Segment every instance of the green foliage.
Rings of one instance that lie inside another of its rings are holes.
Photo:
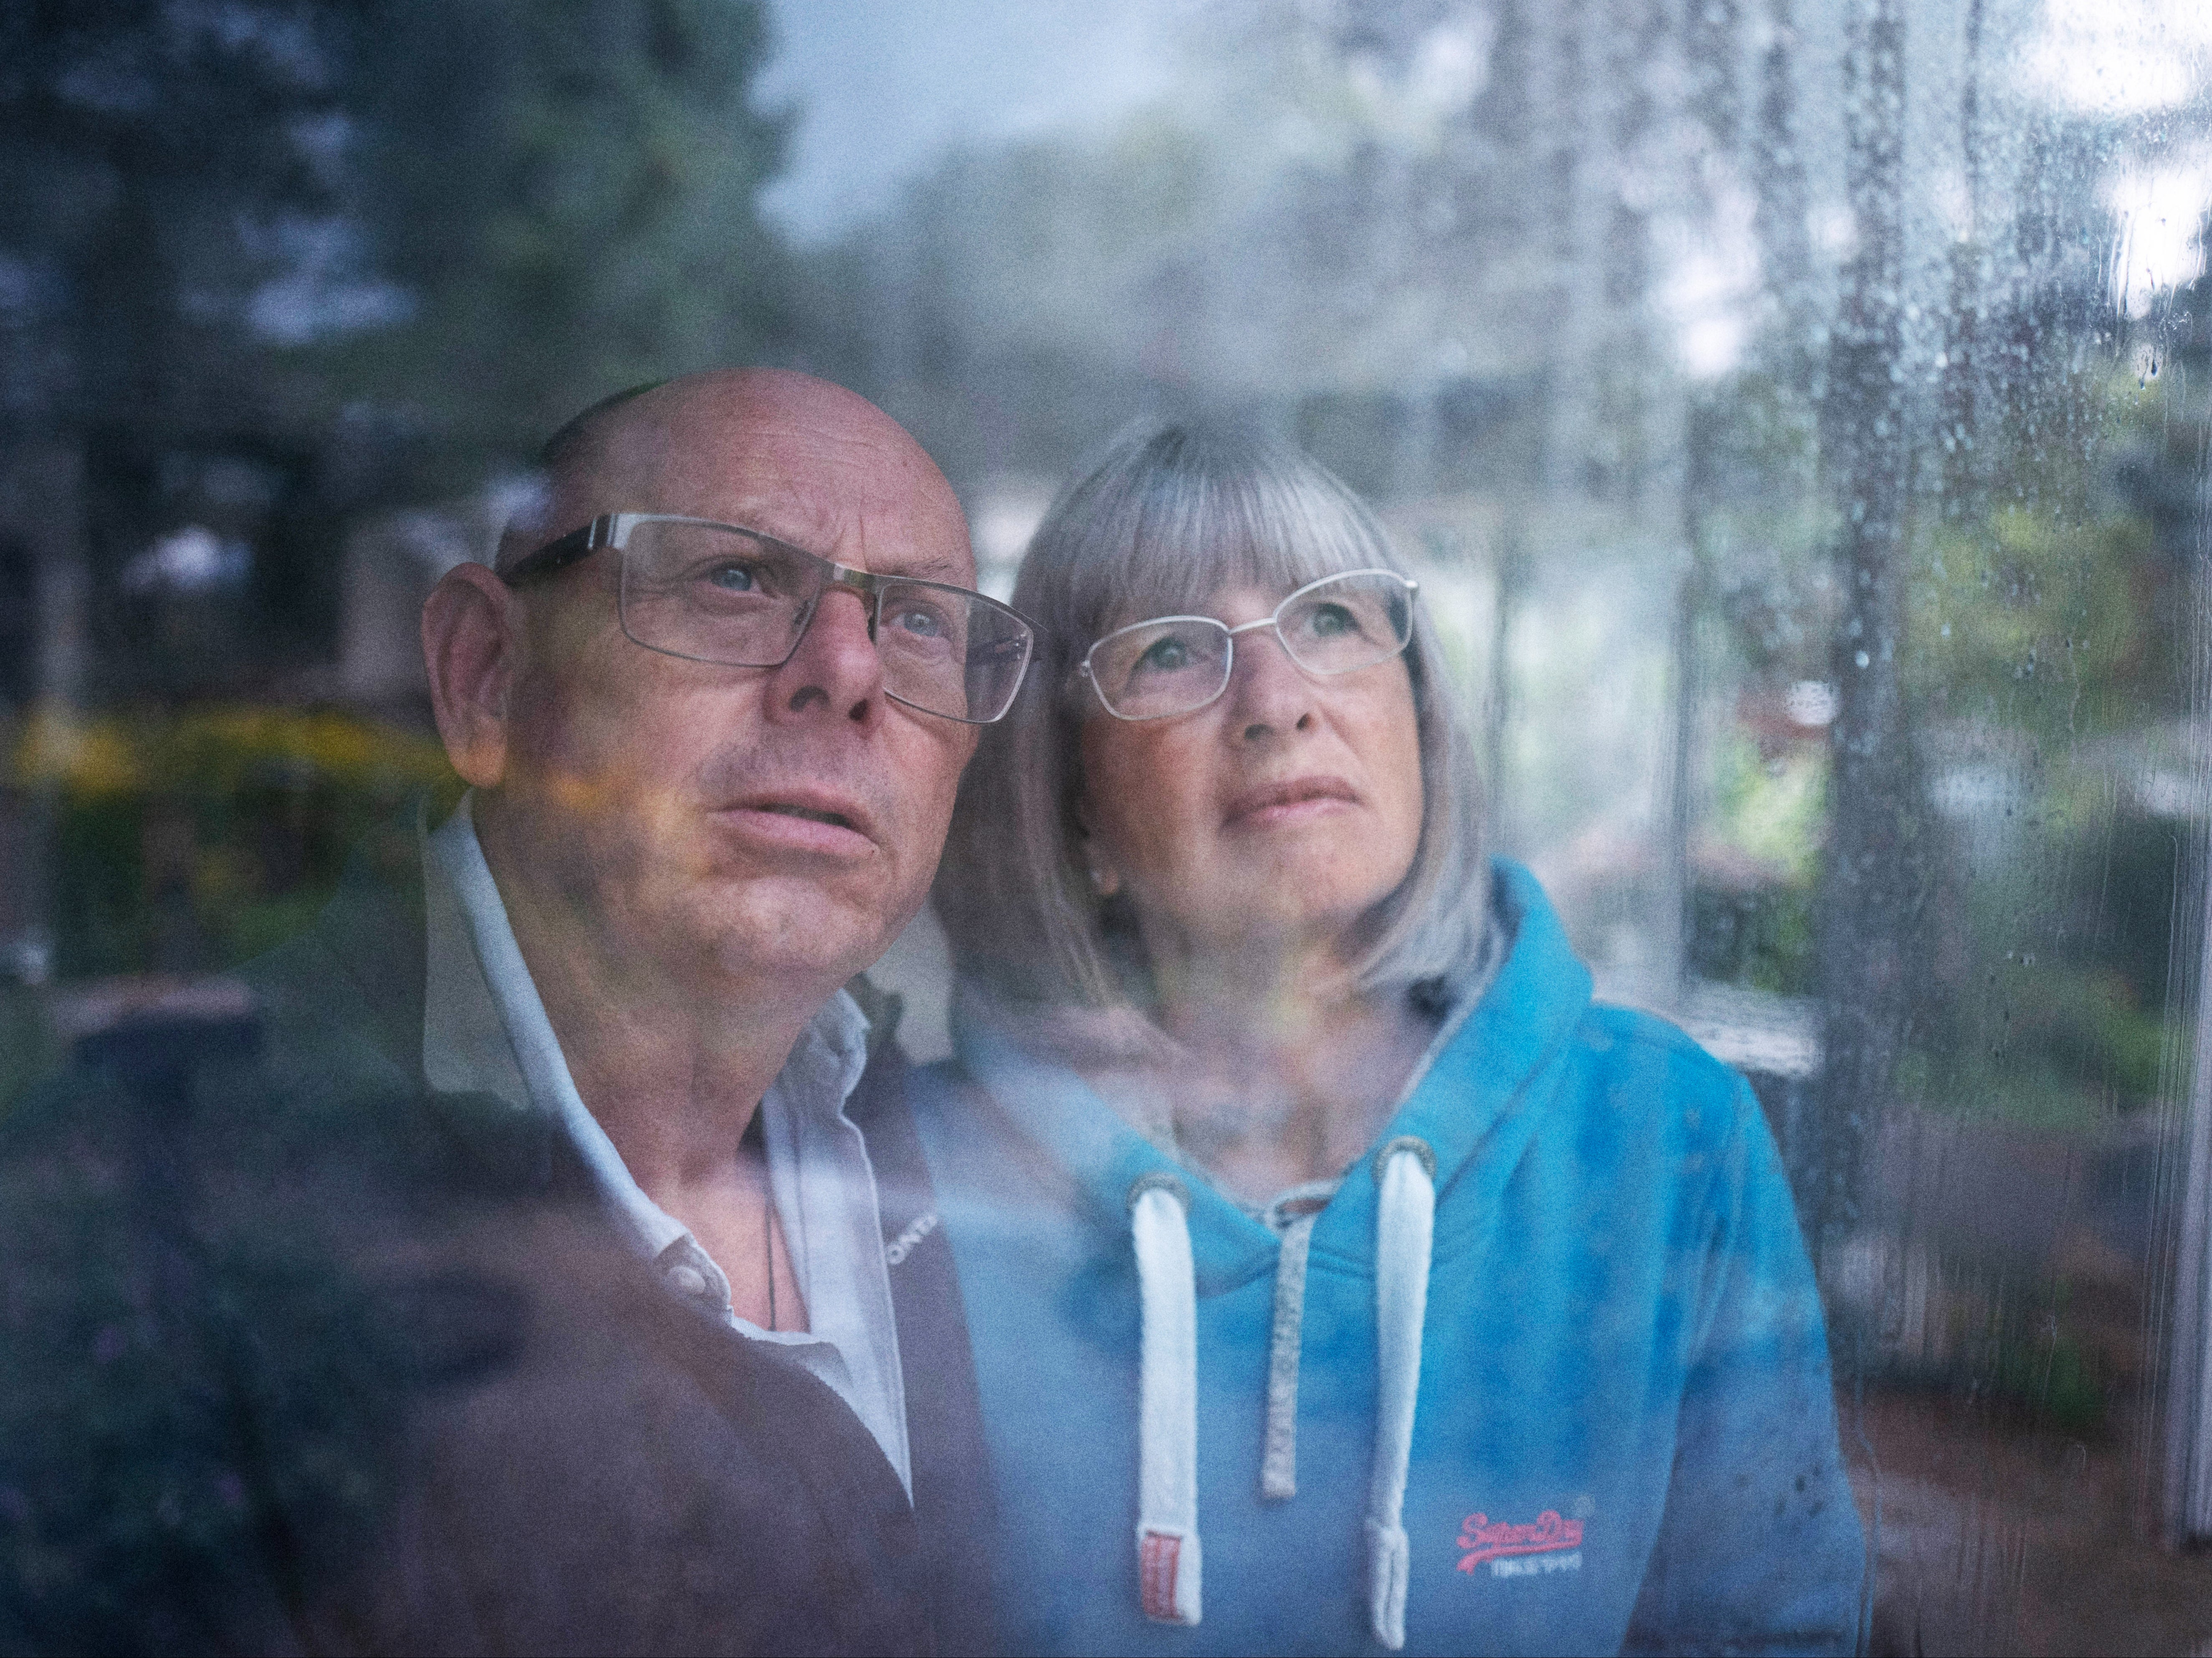
[[[2172,574],[2158,557],[2151,525],[2138,514],[2112,510],[2071,525],[2018,506],[1997,510],[1984,525],[1947,525],[1933,537],[1924,568],[1912,584],[1908,676],[1912,690],[1934,717],[1990,720],[2035,739],[2058,742],[2141,724],[2146,712],[2171,706],[2175,690]]]
[[[61,1043],[49,1020],[46,1008],[39,989],[13,979],[0,981],[0,1116],[30,1084],[49,1072],[61,1057]]]
[[[2076,1326],[2072,1284],[2062,1278],[2045,1284],[2009,1286],[2013,1294],[1997,1293],[1984,1314],[1980,1327],[1968,1333],[1969,1372],[1994,1402],[2027,1413],[2069,1435],[2089,1434],[2102,1424],[2107,1411],[2110,1378],[2104,1375],[2094,1345]]]
[[[154,969],[194,970],[234,966],[297,931],[327,896],[354,842],[425,793],[450,801],[459,789],[434,740],[339,714],[249,707],[204,709],[175,715],[144,710],[79,723],[46,717],[29,722],[12,747],[17,782],[52,793],[56,811],[57,969],[65,977]]]
[[[2143,1107],[2155,1098],[2166,1034],[2163,1020],[2142,1010],[2133,986],[2115,972],[2017,957],[1987,973],[1935,1031],[1953,1040],[1923,1050],[1917,1063],[1900,1078],[1901,1090],[1917,1103],[1952,1113],[1990,1114],[2027,1127],[2085,1131],[2094,1129],[2115,1110]]]
[[[1737,733],[1719,756],[1711,830],[1743,854],[1771,870],[1782,883],[1794,889],[1808,888],[1816,875],[1826,812],[1828,768],[1825,753],[1800,744],[1768,759],[1756,744]]]
[[[503,1108],[456,1119],[471,1149],[504,1153],[471,1165],[406,1096],[363,1096],[335,1055],[291,1084],[243,1054],[174,1048],[175,1072],[155,1077],[131,1061],[88,1060],[0,1117],[0,1295],[9,1339],[0,1342],[0,1570],[11,1650],[258,1651],[296,1644],[302,1607],[284,1601],[301,1584],[344,1584],[398,1490],[401,1435],[425,1392],[508,1360],[520,1322],[513,1290],[469,1276],[421,1246],[514,1188],[506,1170],[524,1161],[503,1149],[538,1132]]]
[[[1963,1394],[1996,1416],[2077,1436],[2092,1436],[2106,1425],[2130,1368],[2124,1347],[2115,1350],[2108,1309],[2097,1304],[2111,1287],[1967,1252],[1954,1252],[1924,1236],[1911,1247],[1923,1253],[1924,1318],[1916,1315],[1905,1327],[1848,1303],[1837,1308],[1838,1347],[1876,1356],[1877,1367],[1894,1382]]]
[[[1808,889],[1782,887],[1741,890],[1701,884],[1692,889],[1691,968],[1700,978],[1793,997],[1811,994],[1814,989],[1812,896]]]
[[[378,1474],[368,1447],[347,1432],[346,1410],[374,1385],[365,1297],[346,1295],[325,1261],[306,1256],[297,1237],[231,1236],[204,1243],[171,1236],[136,1212],[129,1162],[100,1130],[128,1119],[104,1100],[74,1138],[42,1157],[10,1157],[0,1176],[10,1221],[8,1280],[17,1339],[0,1347],[0,1412],[4,1412],[10,1509],[0,1535],[19,1617],[66,1607],[86,1644],[170,1644],[185,1632],[133,1626],[175,1591],[161,1580],[173,1572],[204,1584],[205,1605],[252,1604],[256,1531],[295,1514],[341,1516],[357,1528],[374,1507]],[[273,1466],[285,1489],[264,1486],[252,1444],[240,1441],[246,1409],[270,1412],[295,1458]],[[247,1327],[238,1311],[246,1303],[296,1315],[291,1328]],[[201,1385],[175,1386],[180,1370]]]
[[[1919,540],[1902,671],[1932,786],[1952,793],[1917,946],[1927,987],[1911,1038],[1921,1051],[1907,1090],[1936,1109],[1992,1109],[2021,1123],[2078,1129],[2156,1097],[2166,1038],[2172,894],[2182,874],[2179,827],[2148,816],[2147,786],[2160,771],[2185,775],[2189,763],[2163,751],[2160,732],[2188,711],[2183,664],[2190,568],[2136,489],[2118,488],[2128,457],[2160,447],[2176,413],[2166,398],[2118,373],[2075,379],[2052,390],[2069,440],[2005,428],[2001,492],[1984,515],[1942,518]]]
[[[1716,760],[1712,802],[1694,853],[1688,949],[1692,970],[1703,979],[1801,997],[1814,992],[1814,898],[1826,828],[1828,768],[1826,750],[1804,741],[1778,744],[1772,755],[1739,729],[1725,736]]]

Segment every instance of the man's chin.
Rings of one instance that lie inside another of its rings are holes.
[[[735,884],[703,896],[685,916],[684,926],[701,941],[702,953],[724,975],[745,980],[772,978],[790,987],[818,988],[823,996],[878,959],[890,941],[886,906],[822,890],[813,884],[769,879]]]

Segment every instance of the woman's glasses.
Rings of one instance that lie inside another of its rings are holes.
[[[1352,571],[1316,580],[1288,596],[1270,616],[1231,628],[1210,617],[1182,616],[1155,618],[1118,629],[1095,641],[1078,667],[1110,715],[1127,721],[1153,720],[1194,711],[1218,699],[1231,682],[1237,635],[1257,629],[1273,629],[1291,659],[1310,675],[1336,675],[1373,665],[1402,652],[1411,640],[1417,582],[1389,570]]]
[[[994,722],[1012,706],[1031,654],[1035,630],[1018,612],[981,594],[946,584],[853,569],[741,526],[669,514],[609,513],[528,555],[503,575],[511,586],[547,576],[605,546],[621,556],[620,618],[625,635],[637,644],[667,655],[730,666],[774,668],[791,659],[827,592],[838,586],[854,592],[869,606],[869,632],[880,659],[885,695],[923,712],[975,725]]]

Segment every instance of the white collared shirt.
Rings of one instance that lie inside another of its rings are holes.
[[[425,1078],[434,1090],[488,1093],[520,1108],[548,1110],[566,1127],[621,1225],[675,1291],[710,1307],[744,1337],[781,1346],[841,1396],[872,1433],[911,1497],[911,1473],[902,1379],[875,1180],[862,1134],[843,1109],[866,1064],[867,1018],[841,989],[805,1030],[760,1105],[771,1193],[811,1329],[767,1332],[732,1312],[726,1277],[685,1227],[647,1196],[577,1091],[474,830],[471,795],[423,845],[428,952],[423,1039]]]

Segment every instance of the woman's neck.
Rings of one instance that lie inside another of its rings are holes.
[[[1224,1189],[1249,1201],[1264,1202],[1289,1187],[1339,1175],[1366,1150],[1388,1121],[1434,1029],[1404,997],[1366,995],[1352,987],[1334,950],[1309,950],[1179,961],[1165,977],[1162,1023],[1188,1057],[1189,1072],[1171,1078],[1168,1103],[1178,1150]]]

